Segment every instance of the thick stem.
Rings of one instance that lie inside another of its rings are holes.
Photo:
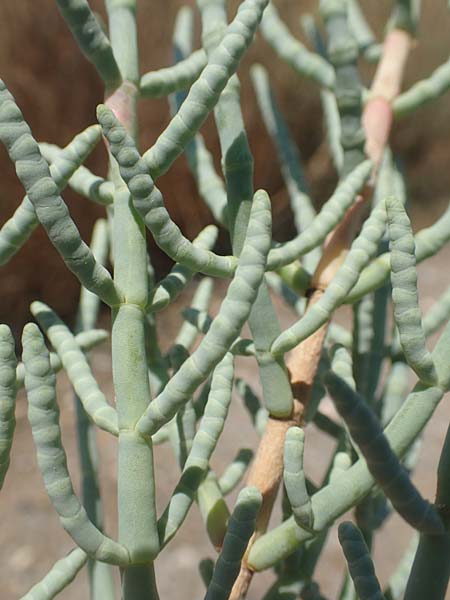
[[[142,416],[150,401],[150,394],[145,347],[145,307],[147,300],[147,263],[145,234],[143,224],[132,208],[129,193],[122,188],[116,194],[114,206],[114,225],[115,281],[123,292],[126,301],[113,311],[112,350],[113,371],[119,426],[118,504],[119,514],[119,539],[128,549],[133,562],[146,563],[146,570],[154,569],[150,563],[158,553],[159,545],[156,518],[152,442],[144,439],[134,430],[137,421]],[[144,598],[155,598],[150,587],[143,589],[151,580],[132,565],[128,584],[128,568],[123,569],[123,600],[133,600]],[[140,590],[137,596],[134,590]]]
[[[141,600],[159,600],[159,596],[157,590],[153,563],[147,563],[147,564],[131,566],[121,570],[122,590],[122,598],[125,599],[131,598]]]
[[[435,505],[446,525],[447,532],[442,535],[421,535],[404,596],[405,600],[418,600],[425,597],[431,600],[438,600],[445,597],[450,577],[450,535],[449,531],[450,513],[450,487],[449,482],[450,460],[450,427],[446,435],[438,467],[438,479]]]
[[[124,302],[113,309],[112,348],[113,375],[119,426],[118,487],[118,504],[119,538],[128,550],[133,564],[121,570],[123,600],[158,600],[153,564],[153,560],[159,551],[159,542],[156,515],[153,452],[151,440],[144,440],[135,430],[135,425],[146,409],[151,399],[147,367],[145,340],[145,309],[149,297],[147,269],[148,263],[145,228],[141,218],[135,211],[128,191],[120,176],[114,160],[110,155],[110,176],[116,187],[113,222],[114,280],[123,293]],[[135,139],[137,138],[136,85],[139,78],[136,18],[136,0],[107,0],[111,42],[124,82],[105,102]]]

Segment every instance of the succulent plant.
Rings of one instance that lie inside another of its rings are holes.
[[[243,0],[229,24],[225,0],[197,0],[202,30],[202,48],[192,51],[193,10],[186,6],[179,11],[174,30],[174,65],[141,75],[138,67],[137,0],[106,0],[108,32],[85,0],[56,0],[56,4],[84,55],[95,67],[105,86],[105,102],[96,108],[98,122],[79,134],[64,148],[37,142],[5,82],[0,82],[0,136],[26,193],[15,214],[0,227],[0,265],[7,263],[40,224],[82,288],[74,332],[47,306],[38,300],[30,306],[34,321],[23,328],[21,363],[10,327],[0,324],[0,488],[7,474],[15,423],[15,397],[24,384],[38,462],[47,493],[75,548],[22,598],[29,600],[53,599],[88,564],[92,600],[112,600],[115,596],[111,566],[119,567],[123,600],[157,600],[156,568],[160,551],[175,537],[192,506],[197,504],[219,558],[199,564],[208,600],[245,598],[254,573],[272,567],[278,577],[264,598],[323,598],[314,573],[329,530],[342,514],[353,508],[357,525],[341,523],[338,535],[350,570],[339,598],[443,599],[450,574],[450,539],[448,531],[450,450],[448,433],[437,470],[438,488],[434,504],[423,498],[410,480],[411,450],[450,385],[450,306],[448,289],[422,319],[418,298],[416,264],[435,254],[450,240],[450,211],[414,236],[408,216],[403,176],[388,146],[392,124],[445,92],[450,86],[450,64],[440,66],[427,78],[400,94],[404,69],[419,21],[418,1],[394,0],[384,40],[379,44],[356,0],[320,0],[321,33],[316,17],[302,16],[310,50],[293,35],[270,0]],[[241,110],[238,65],[259,30],[273,51],[299,75],[319,86],[329,151],[339,179],[335,190],[317,213],[305,181],[299,153],[278,107],[266,68],[253,64],[251,74],[264,123],[273,139],[297,229],[294,239],[281,243],[271,239],[271,200],[264,190],[253,190],[253,159]],[[171,218],[156,182],[184,152],[199,192],[218,224],[229,232],[231,255],[216,254],[217,226],[209,225],[191,242]],[[419,534],[383,594],[370,554],[374,535],[393,509]],[[118,541],[103,532],[94,428],[98,427],[118,439]],[[220,475],[210,461],[226,420],[235,384],[261,439],[254,455],[237,440],[236,457]],[[63,368],[75,391],[83,497],[75,495],[60,432],[55,372]],[[312,421],[337,441],[324,482],[315,487],[304,470],[305,427]],[[106,338],[106,331],[95,329],[101,302],[110,308],[114,402],[104,395],[90,365],[88,351]],[[169,95],[172,118],[150,149],[139,151],[137,101]],[[182,472],[163,514],[157,515],[153,445],[170,442]],[[191,304],[183,311],[184,323],[166,355],[161,351],[156,330],[158,315],[194,280],[199,284]],[[97,220],[90,247],[82,239],[61,195],[67,186],[106,209],[106,218]],[[168,275],[156,282],[146,242],[146,230],[175,263]],[[220,141],[222,174],[218,174],[199,129],[213,113]],[[92,173],[83,163],[103,136],[110,155],[107,179]],[[235,362],[250,359],[258,363],[263,398],[258,398],[249,383],[235,377]],[[271,294],[277,294],[295,310],[296,320],[283,332]],[[209,313],[214,277],[230,281],[217,315]],[[332,322],[337,307],[353,304],[353,320],[348,330]],[[358,58],[377,64],[369,91],[362,86]],[[283,486],[283,522],[267,530],[279,487]],[[327,391],[344,422],[329,418],[320,406]],[[230,515],[225,498],[245,478],[246,482]],[[431,351],[427,339],[443,325],[444,331]],[[392,307],[395,327],[390,337],[386,331]],[[408,394],[410,368],[418,381]],[[247,322],[251,338],[240,337]]]

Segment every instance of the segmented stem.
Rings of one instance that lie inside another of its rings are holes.
[[[92,151],[100,139],[102,130],[97,126],[91,126],[79,134],[63,149],[52,155],[52,163],[49,168],[50,174],[60,192],[64,189],[68,182],[79,169],[82,163]],[[0,229],[0,265],[7,263],[12,256],[25,244],[39,223],[34,207],[28,196],[25,196],[13,215]],[[41,151],[43,143],[40,147]]]
[[[243,488],[239,495],[236,504],[229,522],[221,553],[216,563],[211,581],[208,587],[204,600],[227,600],[235,580],[239,573],[242,558],[247,547],[248,542],[254,530],[256,517],[262,502],[260,491],[253,487]]]
[[[76,548],[64,557],[56,562],[42,580],[33,586],[20,600],[51,600],[55,597],[71,583],[78,573],[86,563],[88,556],[83,550]]]
[[[387,199],[386,205],[388,218],[391,254],[391,272],[392,294],[395,321],[406,360],[422,382],[432,386],[438,381],[432,357],[426,347],[425,334],[422,326],[421,313],[418,302],[416,262],[414,250],[415,248],[414,239],[408,217],[402,204],[393,197]]]
[[[17,361],[15,353],[15,342],[11,331],[6,325],[2,324],[0,326],[0,488],[1,490],[10,462],[10,454],[15,427],[15,411],[17,387],[16,378],[16,373]]]
[[[350,573],[352,579],[357,593],[360,600],[384,600],[380,585],[376,576],[373,563],[361,532],[350,522],[348,521],[340,524],[338,532],[339,541],[343,549]]]
[[[159,520],[158,525],[161,546],[165,546],[173,537],[183,522],[194,499],[197,491],[208,470],[210,458],[216,446],[219,437],[222,431],[228,412],[233,384],[234,368],[232,355],[228,353],[217,366],[213,374],[211,389],[200,426],[192,442],[192,447],[187,457],[180,480],[176,487],[171,499],[163,514]]]
[[[46,490],[63,526],[82,550],[91,557],[101,561],[113,564],[124,565],[129,562],[129,554],[126,548],[104,535],[92,524],[74,492],[67,466],[66,454],[62,446],[59,422],[59,410],[56,402],[55,377],[50,365],[49,357],[42,335],[36,325],[30,323],[25,326],[22,339],[23,347],[23,358],[26,372],[25,381],[29,404],[28,416],[30,421],[35,442],[39,467],[43,476]]]
[[[240,331],[249,314],[263,276],[270,243],[270,228],[271,224],[270,203],[267,195],[260,191],[255,194],[246,240],[235,275],[217,316],[213,321],[209,330],[197,349],[173,377],[158,397],[154,399],[137,425],[137,430],[144,435],[152,435],[165,423],[170,420],[224,356]]]
[[[56,313],[43,303],[35,302],[31,304],[31,311],[45,332],[60,358],[62,363],[88,415],[100,428],[117,436],[118,430],[116,410],[108,404],[93,375],[90,367],[84,354],[80,349],[73,335]]]
[[[57,186],[51,177],[48,166],[40,152],[39,147],[12,96],[2,81],[0,81],[0,140],[5,146],[11,159],[15,163],[17,174],[23,185],[40,221],[46,230],[50,240],[61,255],[69,269],[77,276],[82,285],[94,292],[107,304],[114,305],[119,301],[119,296],[110,275],[106,269],[96,261],[88,246],[83,241],[76,226],[70,217],[67,207],[59,195]]]
[[[79,47],[88,60],[93,63],[100,76],[103,80],[107,89],[112,91],[118,87],[122,80],[121,74],[118,66],[110,43],[95,15],[90,8],[87,0],[56,0],[60,11],[77,42]]]

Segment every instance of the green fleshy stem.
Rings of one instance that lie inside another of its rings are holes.
[[[347,424],[350,434],[360,450],[366,461],[369,470],[385,494],[399,514],[412,526],[419,530],[433,534],[440,534],[443,530],[443,524],[435,509],[422,497],[409,478],[408,474],[391,448],[378,419],[362,397],[353,390],[339,377],[332,372],[328,372],[324,379],[328,390],[339,412]]]
[[[199,564],[199,570],[201,578],[206,588],[207,588],[211,581],[214,569],[214,562],[211,558],[207,558],[201,560]]]
[[[15,427],[15,412],[17,387],[16,378],[16,373],[17,361],[15,353],[15,342],[12,333],[7,325],[1,324],[0,327],[0,489],[2,488],[4,481],[10,462],[10,452],[12,444]]]
[[[104,82],[107,90],[112,91],[118,87],[122,80],[121,74],[118,66],[110,43],[95,15],[90,8],[87,0],[57,0],[58,7],[60,11],[78,44],[79,47],[88,60],[93,64]]]
[[[202,135],[198,133],[185,147],[185,153],[188,164],[196,182],[197,188],[200,196],[208,207],[217,222],[227,227],[227,195],[222,177],[219,176],[215,168],[212,155],[206,146]],[[174,29],[173,42],[176,65],[188,58],[192,48],[193,15],[192,10],[187,17],[187,7],[183,7],[178,14]],[[187,96],[187,92],[179,92],[170,96],[170,103],[172,115],[177,113]],[[206,66],[207,54],[202,50]]]
[[[338,173],[342,172],[344,161],[344,153],[341,142],[341,124],[340,117],[335,94],[327,90],[321,90],[321,103],[323,112],[328,144],[335,169]]]
[[[221,548],[225,537],[227,524],[230,517],[230,513],[222,492],[218,484],[217,476],[214,471],[209,470],[206,476],[198,487],[197,498],[199,509],[207,535],[212,545],[217,549]]]
[[[293,36],[287,27],[280,18],[274,4],[269,4],[264,14],[261,24],[261,32],[263,36],[268,43],[283,61],[287,63],[298,75],[305,77],[314,81],[320,85],[328,88],[332,88],[335,82],[335,77],[332,66],[320,55],[310,51],[298,40]]]
[[[348,15],[350,28],[357,42],[360,52],[367,61],[372,62],[377,62],[381,56],[382,52],[382,45],[378,43],[372,30],[365,17],[358,0],[349,0],[348,5]]]
[[[146,310],[150,312],[160,311],[177,298],[179,294],[183,291],[192,279],[195,273],[194,271],[180,264],[176,264],[164,278],[155,286],[151,292]],[[198,247],[204,250],[210,250],[215,244],[218,235],[218,231],[216,227],[212,225],[207,225],[193,241],[193,246]]]
[[[338,478],[350,468],[352,464],[352,460],[347,452],[337,452],[334,458],[332,466],[329,477],[329,480],[331,483]]]
[[[219,136],[222,169],[226,184],[227,225],[229,229],[233,254],[239,256],[242,246],[249,217],[251,201],[253,196],[253,184],[254,162],[245,128],[240,102],[240,82],[236,72],[230,78],[220,96],[214,110],[214,117]],[[222,1],[200,0],[198,4],[200,9],[202,22],[202,42],[208,57],[212,57],[223,38],[227,25],[226,4]],[[229,119],[229,114],[233,114],[233,119]]]
[[[336,172],[341,173],[343,168],[344,154],[341,142],[341,122],[335,93],[327,89],[322,89],[320,93],[321,104],[323,113],[326,135],[331,156]],[[311,15],[305,15],[301,18],[304,31],[310,42],[319,54],[327,59],[327,53],[323,38],[314,19]],[[350,20],[351,14],[351,2],[348,6]]]
[[[189,88],[198,78],[205,67],[207,63],[206,53],[203,48],[195,51],[187,57],[174,65],[144,74],[140,79],[139,90],[142,98],[154,98],[168,95],[177,91]]]
[[[196,415],[191,398],[171,421],[168,425],[169,429],[169,438],[180,468],[183,469],[185,463],[192,446],[196,431]],[[177,371],[190,354],[184,346],[175,344],[169,351],[169,359],[173,369]]]
[[[432,225],[419,231],[414,237],[416,262],[419,263],[428,258],[436,254],[447,242],[450,238],[450,207],[448,207],[444,214]],[[390,258],[389,253],[384,253],[378,257],[367,267],[363,270],[357,283],[350,292],[345,299],[345,303],[352,303],[360,299],[367,293],[376,289],[388,281],[390,273]]]
[[[400,29],[405,31],[410,34],[412,38],[416,37],[420,16],[420,0],[395,0],[393,10],[389,22],[388,27],[392,29]]]
[[[98,314],[100,306],[100,298],[85,288],[81,288],[80,297],[77,313],[76,326],[76,331],[87,331],[94,328],[98,318]],[[108,253],[110,249],[109,228],[106,219],[97,219],[93,228],[90,247],[96,259],[99,263],[104,265],[108,259]]]
[[[303,581],[299,581],[297,577],[293,579],[288,577],[281,577],[272,585],[262,599],[263,600],[297,600],[302,597],[300,595],[305,588],[305,585]]]
[[[286,433],[284,449],[284,463],[283,478],[286,491],[292,510],[293,515],[296,522],[300,527],[304,527],[308,530],[313,530],[314,524],[314,516],[312,511],[311,502],[306,486],[306,479],[303,464],[304,442],[304,431],[299,427],[291,427]]]
[[[331,350],[331,370],[345,381],[348,386],[354,390],[357,388],[353,374],[353,365],[352,356],[348,349],[343,346],[335,345]]]
[[[263,407],[262,407],[258,397],[249,385],[243,380],[237,377],[236,382],[236,390],[241,397],[244,403],[244,405],[250,416],[253,425],[259,435],[262,435],[264,431],[268,416],[268,411]]]
[[[162,195],[159,189],[155,186],[148,167],[138,151],[132,138],[116,118],[111,110],[104,105],[100,105],[97,109],[97,116],[109,143],[111,152],[119,163],[120,173],[130,192],[134,206],[153,235],[156,243],[175,261],[194,271],[199,271],[209,275],[227,277],[232,274],[236,266],[236,259],[231,256],[220,256],[210,251],[194,245],[184,236],[179,228],[172,220],[165,207]]]
[[[379,242],[384,235],[386,218],[386,211],[384,205],[379,205],[374,208],[369,218],[365,221],[361,232],[352,245],[343,263],[319,300],[295,323],[281,334],[274,342],[271,349],[272,354],[281,354],[287,352],[309,336],[330,319],[335,309],[342,304],[346,296],[358,280],[360,273],[377,251]]]
[[[437,489],[435,503],[446,525],[445,535],[435,536],[425,534],[421,535],[408,580],[404,596],[405,600],[418,600],[425,597],[431,600],[439,600],[445,597],[450,577],[450,541],[449,524],[450,486],[448,482],[448,476],[450,465],[450,428],[448,428],[441,453],[437,471]]]
[[[305,310],[305,298],[299,297],[299,295],[293,291],[288,283],[284,281],[280,273],[266,272],[265,279],[270,289],[280,296],[285,303],[298,315],[304,314]],[[305,280],[304,292],[308,288],[310,277],[308,277],[308,284]],[[290,272],[290,267],[293,266],[295,271],[295,265],[289,265],[288,269]],[[281,269],[286,271],[286,268]],[[293,283],[290,280],[289,283]]]
[[[81,480],[81,498],[87,514],[92,523],[103,531],[103,509],[100,491],[98,468],[99,459],[95,425],[90,419],[83,407],[79,397],[75,394],[74,400],[76,413],[76,424]],[[89,558],[87,567],[92,600],[114,600],[114,585],[111,566]],[[95,326],[98,319],[98,313],[100,306],[100,299],[85,288],[81,288],[77,313],[75,331],[88,330]],[[109,231],[108,222],[104,219],[97,219],[93,228],[90,246],[96,260],[105,266],[110,248]]]
[[[227,203],[227,196],[223,180],[216,171],[212,154],[207,148],[203,138],[200,134],[197,134],[193,140],[186,145],[186,157],[190,168],[196,182],[199,194],[211,212],[216,222],[228,228]]]
[[[236,74],[230,78],[215,108],[215,119],[219,135],[222,157],[222,166],[226,181],[227,197],[227,219],[233,254],[238,257],[242,250],[249,219],[254,188],[253,184],[254,162],[245,126],[240,103],[240,83]],[[272,356],[269,351],[272,342],[280,333],[280,326],[264,279],[263,280],[249,316],[249,327],[254,340],[259,371],[265,405],[272,415],[278,417],[288,417],[292,413],[293,399],[286,367],[282,358]],[[207,52],[211,55],[222,36],[227,23],[225,2],[202,2],[200,3],[203,29],[202,39]],[[230,114],[234,115],[233,120],[228,119]]]
[[[211,581],[208,587],[204,600],[227,600],[241,567],[241,560],[247,547],[248,542],[255,529],[257,515],[262,502],[261,493],[254,487],[243,488],[239,495],[236,504],[229,522],[221,553],[216,563]]]
[[[440,336],[432,352],[432,357],[437,374],[439,385],[443,390],[448,391],[450,388],[450,363],[448,359],[450,348],[450,322],[449,322]]]
[[[67,466],[66,454],[62,446],[59,422],[59,412],[56,400],[56,383],[42,335],[35,324],[31,323],[25,326],[22,339],[23,345],[23,358],[26,372],[25,381],[29,404],[28,415],[31,425],[36,448],[39,468],[43,476],[46,490],[63,526],[79,547],[91,557],[110,564],[125,565],[130,559],[126,548],[104,535],[92,524],[74,492]]]
[[[362,86],[360,80],[358,68],[358,46],[350,27],[348,15],[348,4],[346,0],[320,0],[320,9],[328,36],[328,43],[327,52],[329,60],[335,69],[336,77],[334,88],[334,93],[340,117],[341,144],[343,149],[343,160],[341,176],[345,176],[366,158],[364,151],[365,141],[365,135],[361,120],[362,114]]]
[[[450,87],[450,59],[449,59],[434,70],[428,78],[421,80],[416,83],[409,89],[395,99],[393,105],[394,115],[398,118],[406,116],[437,98],[447,92]]]
[[[268,72],[260,65],[253,65],[251,69],[251,75],[261,113],[267,130],[275,144],[283,178],[288,192],[291,207],[297,232],[299,233],[308,229],[316,216],[316,212],[309,196],[301,163],[301,158],[283,117],[278,107],[270,86]],[[307,271],[314,272],[320,257],[320,249],[317,245],[303,260],[303,264]]]
[[[253,450],[245,448],[240,450],[237,455],[233,460],[226,468],[218,481],[219,487],[223,495],[227,495],[235,489],[244,476],[253,457]]]
[[[92,330],[78,333],[75,337],[76,343],[83,352],[87,352],[96,346],[108,339],[109,334],[106,330],[98,329],[94,329]],[[25,370],[23,362],[19,362],[16,369],[16,385],[19,390],[24,384]],[[62,369],[63,367],[60,357],[56,353],[52,352],[50,354],[50,362],[52,369],[55,373]]]
[[[140,77],[139,70],[139,60],[137,30],[137,0],[106,0],[105,2],[108,19],[109,34],[115,58],[119,67],[122,78],[125,82],[132,84],[133,94],[137,91]]]
[[[153,177],[157,177],[166,172],[174,161],[183,151],[187,143],[192,139],[206,119],[208,115],[218,101],[221,93],[230,78],[236,70],[240,60],[253,39],[257,27],[268,4],[269,0],[245,0],[239,7],[236,17],[228,27],[220,43],[210,56],[207,64],[197,81],[193,84],[185,101],[166,129],[159,137],[153,146],[144,154],[144,158],[149,167]]]
[[[54,564],[51,569],[40,582],[34,585],[20,600],[51,600],[55,597],[71,583],[82,568],[86,563],[88,556],[83,550],[76,548]]]
[[[250,312],[263,277],[270,241],[271,218],[269,198],[265,192],[257,191],[254,198],[251,217],[243,250],[239,260],[239,265],[217,316],[213,321],[209,330],[196,350],[169,382],[159,396],[153,400],[137,425],[137,430],[143,435],[152,435],[163,425],[170,420],[224,356],[238,335]]]
[[[75,136],[71,142],[63,149],[52,155],[52,163],[49,167],[50,174],[56,184],[58,192],[62,191],[73,176],[79,169],[81,165],[97,144],[101,137],[101,129],[96,125],[88,128]],[[7,263],[12,256],[25,244],[39,223],[34,207],[28,196],[25,196],[11,218],[6,221],[0,230],[0,265]]]
[[[100,428],[111,433],[116,436],[118,435],[117,415],[116,409],[108,404],[93,375],[85,355],[80,349],[72,333],[55,312],[46,305],[40,302],[32,302],[31,311],[45,332],[60,358],[63,366],[67,372],[68,376],[88,415]]]
[[[345,556],[350,574],[355,586],[356,591],[360,600],[385,600],[381,590],[370,554],[360,530],[350,522],[347,521],[340,524],[338,531],[339,540]]]
[[[447,323],[450,317],[450,287],[448,287],[444,293],[437,300],[424,316],[422,323],[426,338],[434,333],[443,325]]]
[[[415,531],[412,536],[407,548],[389,580],[387,588],[385,591],[386,600],[404,600],[404,595],[408,579],[410,575],[412,566],[419,542],[419,534]]]
[[[389,374],[386,380],[385,387],[383,391],[382,400],[381,420],[384,426],[393,418],[405,400],[408,394],[410,369],[404,362],[395,362],[391,367]]]
[[[400,341],[406,361],[415,372],[420,380],[429,385],[436,385],[437,377],[431,354],[426,347],[425,333],[422,326],[421,313],[418,302],[417,279],[414,238],[410,222],[403,206],[397,199],[391,197],[386,200],[391,254],[391,273],[392,297],[394,308],[394,319],[398,329]]]
[[[210,458],[216,446],[219,437],[222,432],[231,400],[234,373],[233,358],[228,352],[215,369],[212,380],[211,389],[200,426],[193,440],[191,449],[184,465],[183,471],[169,503],[159,521],[158,526],[161,546],[164,547],[174,536],[183,522],[194,500],[197,491],[208,470]]]
[[[191,302],[190,309],[204,312],[208,309],[213,291],[214,281],[212,278],[203,278],[197,287]],[[189,320],[185,320],[180,329],[175,340],[175,344],[181,345],[190,350],[191,350],[198,335],[198,330],[196,326],[192,324]]]
[[[159,552],[159,542],[157,528],[153,452],[151,440],[140,435],[134,427],[150,402],[149,378],[146,359],[145,332],[145,315],[140,307],[133,303],[124,303],[113,313],[112,340],[112,356],[114,388],[118,419],[119,434],[118,439],[118,501],[119,541],[128,549],[132,562],[142,564],[142,574],[136,570],[131,573],[126,585],[132,585],[133,576],[146,578],[153,569],[151,563]],[[145,244],[141,244],[141,267],[145,265]],[[137,288],[129,288],[128,295],[138,292],[139,282]],[[134,256],[136,267],[139,261]],[[134,283],[136,278],[132,278],[129,283]],[[137,241],[135,235],[132,240]]]
[[[89,169],[81,164],[72,174],[67,183],[76,193],[102,206],[113,204],[115,191],[113,183],[96,174],[92,173]],[[54,144],[40,142],[39,147],[42,155],[48,163],[54,162],[65,150]],[[50,173],[52,168],[50,163]]]
[[[321,210],[306,230],[302,232],[292,240],[284,243],[270,251],[268,261],[268,270],[274,270],[286,265],[310,251],[323,242],[328,234],[335,228],[355,199],[370,176],[372,165],[370,161],[366,161],[354,169],[339,185],[331,197],[324,205]]]
[[[107,304],[114,305],[121,301],[110,274],[106,269],[96,261],[88,246],[84,243],[75,224],[71,218],[67,207],[59,195],[57,186],[51,177],[48,166],[41,154],[37,143],[32,136],[29,126],[24,120],[21,112],[3,81],[0,81],[0,140],[5,146],[11,159],[15,163],[16,171],[35,210],[38,218],[46,230],[50,240],[62,257],[67,266],[77,277],[83,286],[95,293]]]

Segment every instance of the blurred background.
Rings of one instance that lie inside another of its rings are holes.
[[[95,107],[102,99],[102,86],[94,70],[79,51],[52,0],[20,0],[20,2],[0,2],[0,74],[16,98],[37,139],[65,146],[78,131],[95,122]],[[248,74],[248,67],[257,60],[268,68],[276,95],[300,150],[306,175],[315,204],[320,207],[337,183],[324,140],[318,87],[297,76],[275,56],[270,47],[259,37],[239,68],[245,120],[255,161],[255,186],[267,189],[272,196],[276,237],[281,240],[292,235],[292,221],[273,148],[261,120]],[[450,127],[448,95],[438,101],[396,124],[392,138],[393,147],[404,163],[416,226],[442,212],[450,190],[450,173],[447,150]],[[50,303],[65,319],[72,317],[78,294],[78,285],[46,238],[40,227],[25,246],[1,272],[0,321],[10,322],[19,330],[29,315],[28,308],[31,300],[40,299]],[[196,4],[179,0],[142,0],[138,1],[141,73],[172,64],[171,37],[176,11],[183,4]],[[448,56],[450,49],[450,17],[445,0],[423,0],[423,14],[418,43],[409,60],[405,87],[425,76]],[[199,199],[184,157],[180,157],[168,174],[159,180],[170,214],[191,239],[212,217]],[[141,145],[144,150],[153,142],[168,122],[169,112],[167,99],[145,100],[140,103]],[[23,191],[4,149],[0,147],[0,225],[11,215],[23,196]],[[89,240],[93,221],[103,213],[101,208],[67,191],[64,196],[85,240]],[[291,0],[279,0],[276,4],[292,31],[305,42],[300,23],[300,14],[315,11],[318,4],[315,0],[304,0],[301,5]],[[380,40],[391,5],[391,0],[362,0],[361,4]],[[204,128],[207,145],[214,153],[218,170],[220,166],[217,136],[211,118]],[[106,154],[100,146],[88,161],[90,166],[96,173],[105,174]],[[164,274],[170,266],[166,257],[157,250],[151,241],[153,261],[159,274]],[[362,66],[362,75],[365,85],[369,85],[373,67]],[[105,19],[103,0],[92,0],[91,5]],[[219,250],[227,251],[227,237],[222,233]],[[238,1],[230,0],[230,15],[234,14]],[[196,19],[196,38],[199,45],[199,23]]]
[[[102,87],[93,68],[81,55],[52,0],[0,2],[0,77],[6,81],[38,140],[64,145],[78,132],[95,121],[95,106],[102,101]],[[272,143],[268,137],[259,114],[247,71],[255,60],[264,64],[270,73],[275,94],[300,151],[307,178],[316,207],[323,205],[337,182],[324,139],[318,87],[292,74],[259,36],[239,69],[245,120],[255,161],[255,187],[267,188],[273,200],[275,234],[280,241],[293,235],[291,216]],[[27,420],[25,398],[20,395],[17,411],[17,433],[14,443],[11,468],[0,496],[0,575],[2,599],[14,600],[27,591],[73,544],[62,529],[46,495],[35,462],[35,453]],[[414,229],[430,224],[447,207],[450,190],[450,95],[446,96],[393,126],[392,145],[405,169]],[[70,324],[80,294],[78,285],[40,228],[1,273],[0,322],[10,323],[18,334],[24,322],[30,319],[29,303],[36,298],[48,303]],[[196,570],[199,559],[215,555],[204,535],[198,512],[193,509],[183,529],[158,562],[158,579],[162,598],[178,599],[202,597],[202,587]],[[171,35],[177,9],[186,2],[179,0],[138,0],[141,73],[172,64]],[[445,0],[424,0],[418,44],[410,56],[404,88],[423,77],[447,58],[450,51],[450,15]],[[171,215],[190,239],[212,219],[208,210],[201,202],[183,156],[159,182]],[[443,404],[426,434],[426,454],[422,458],[415,479],[424,495],[434,496],[436,461],[450,415],[450,407]],[[398,518],[388,521],[381,541],[375,545],[375,559],[381,579],[385,582],[409,541],[410,531]],[[102,469],[102,483],[108,533],[115,536],[116,456],[113,440],[101,433],[99,437]],[[449,248],[418,269],[422,305],[426,310],[449,283],[447,264],[450,259]],[[236,431],[248,446],[256,446],[256,437],[239,404],[235,402],[214,464],[220,471],[236,452]],[[24,194],[4,149],[0,146],[0,226],[10,217]],[[141,148],[150,146],[169,120],[168,103],[165,99],[140,102]],[[63,376],[59,379],[63,437],[78,490],[76,444],[73,428],[72,389]],[[332,598],[341,580],[343,558],[333,531],[327,552],[319,565],[318,577],[325,593]],[[330,442],[313,427],[307,430],[307,471],[314,480],[320,480],[330,449]],[[101,208],[67,191],[64,196],[85,240],[89,240],[94,220],[103,213]],[[159,486],[159,509],[163,507],[177,479],[177,469],[169,448],[159,447],[156,456]],[[277,0],[280,13],[293,32],[305,43],[299,16],[318,7],[316,0]],[[164,348],[177,328],[181,318],[179,312],[193,293],[192,286],[169,310],[162,313],[159,328]],[[380,41],[391,6],[391,0],[360,1]],[[108,344],[94,352],[93,365],[108,399],[113,397]],[[211,118],[204,127],[206,141],[220,170],[218,140]],[[60,596],[67,600],[87,597],[86,575],[82,573],[76,583]],[[100,146],[89,160],[89,167],[98,174],[106,174],[106,154]],[[160,276],[170,268],[170,264],[149,239],[153,261]],[[260,599],[271,578],[268,573],[258,576],[248,600]],[[257,372],[248,362],[238,372],[257,387]],[[283,306],[277,306],[283,328],[292,322],[293,317]],[[361,66],[364,85],[369,86],[373,67]],[[91,0],[90,5],[105,18],[102,0]],[[227,236],[222,232],[218,250],[228,251]],[[217,308],[223,288],[219,286],[212,312]],[[232,0],[228,4],[233,15],[239,2]],[[199,46],[199,23],[196,19],[196,39]],[[346,310],[338,318],[349,318]]]

